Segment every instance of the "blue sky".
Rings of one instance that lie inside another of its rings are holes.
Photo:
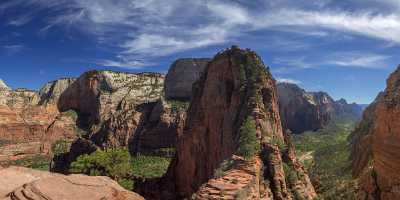
[[[133,72],[148,71],[166,72],[173,61],[181,57],[211,57],[217,52],[234,44],[257,51],[271,70],[275,78],[281,81],[293,82],[310,91],[326,91],[336,99],[343,97],[351,102],[368,103],[374,99],[378,92],[384,89],[386,78],[400,62],[398,58],[400,54],[400,0],[251,0],[118,0],[1,0],[0,5],[0,77],[12,87],[40,88],[45,82],[62,77],[79,76],[82,72],[92,69],[108,69]]]

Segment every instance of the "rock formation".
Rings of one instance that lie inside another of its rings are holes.
[[[316,196],[315,192],[304,169],[292,154],[294,153],[289,141],[285,139],[281,126],[277,101],[275,82],[259,57],[253,52],[249,50],[242,50],[236,47],[232,48],[216,55],[206,68],[199,81],[194,84],[192,99],[187,115],[187,119],[183,133],[178,142],[176,155],[166,176],[157,183],[151,181],[136,189],[151,199],[182,199],[186,198],[203,199],[219,196],[229,195],[234,199],[294,199],[296,195],[305,199],[311,199]],[[239,147],[240,130],[244,120],[249,118],[253,120],[256,125],[257,145],[262,146],[260,156],[255,156],[248,160],[235,156]],[[222,178],[213,179],[215,172],[226,162],[234,163],[225,168]],[[285,177],[284,165],[289,167],[293,173],[300,175],[298,179],[290,180]],[[244,182],[235,184],[235,178]],[[203,197],[207,194],[211,196]]]
[[[281,83],[277,84],[279,97],[280,113],[284,130],[289,129],[294,133],[301,133],[308,130],[316,130],[325,127],[330,121],[336,117],[350,117],[356,119],[360,118],[363,108],[355,103],[349,105],[343,98],[335,102],[326,92],[307,92],[294,84],[288,83]]]
[[[166,76],[165,85],[165,97],[168,99],[191,100],[190,99],[192,92],[192,87],[193,83],[197,81],[200,77],[210,59],[204,58],[189,58],[185,59],[179,59],[174,62],[170,68]]]
[[[60,199],[67,200],[78,200],[82,199],[89,200],[101,200],[105,199],[110,200],[144,200],[144,198],[137,194],[124,189],[114,181],[107,177],[91,177],[83,175],[73,175],[67,176],[17,167],[12,167],[4,169],[0,169],[0,200],[35,200],[52,199],[56,200]]]
[[[50,97],[56,101],[62,89],[57,93],[52,90],[41,90],[40,94],[38,92],[25,89],[20,89],[12,90],[8,87],[4,87],[5,83],[0,90],[0,140],[7,141],[14,143],[22,143],[32,148],[19,148],[21,144],[17,145],[12,144],[2,148],[7,149],[6,153],[0,155],[3,159],[14,155],[35,154],[48,154],[52,143],[59,139],[72,140],[76,137],[76,131],[75,120],[71,112],[60,113],[57,108],[56,104],[50,102]],[[56,80],[53,84],[59,84]],[[64,88],[69,87],[67,84]]]
[[[360,176],[359,180],[360,186],[359,199],[380,199],[391,200],[400,199],[400,178],[399,174],[400,166],[400,145],[400,125],[399,121],[400,111],[400,65],[395,72],[391,74],[387,81],[387,87],[366,110],[363,115],[363,119],[350,137],[352,150],[353,171],[355,176]]]
[[[70,152],[55,159],[53,170],[60,172],[66,172],[70,162],[74,161],[79,155],[91,153],[98,148],[104,149],[122,147],[128,147],[132,154],[140,153],[153,154],[166,149],[174,148],[177,141],[178,134],[178,130],[183,128],[186,109],[181,106],[175,104],[184,104],[184,102],[176,101],[167,101],[163,99],[164,78],[161,74],[155,73],[145,73],[135,74],[107,71],[89,71],[80,76],[75,82],[62,93],[58,102],[58,110],[63,111],[73,110],[78,114],[77,124],[82,131],[82,138],[74,142],[71,148]],[[74,151],[72,147],[80,150]]]

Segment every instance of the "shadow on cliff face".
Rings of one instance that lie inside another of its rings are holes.
[[[215,196],[226,196],[244,199],[258,199],[262,198],[281,199],[291,199],[299,197],[306,199],[313,199],[316,194],[303,167],[296,159],[293,147],[283,134],[280,120],[275,83],[270,72],[266,69],[259,56],[249,50],[242,50],[236,47],[232,48],[217,54],[207,67],[200,79],[193,86],[193,93],[183,133],[178,142],[176,155],[172,162],[166,175],[160,179],[153,179],[138,183],[135,190],[149,199],[209,199]],[[243,168],[228,167],[221,177],[215,177],[215,172],[224,160],[235,159],[241,136],[241,131],[245,119],[249,118],[253,119],[256,129],[254,133],[257,137],[256,142],[261,146],[263,158],[261,163],[257,155],[252,155],[249,162],[245,162],[247,167]],[[234,190],[229,190],[228,181],[234,174],[245,177]],[[297,180],[290,180],[284,176],[289,173],[302,174]],[[209,189],[208,185],[217,185]],[[260,170],[249,171],[248,168]],[[267,172],[262,176],[264,168]],[[291,170],[286,172],[284,168]]]

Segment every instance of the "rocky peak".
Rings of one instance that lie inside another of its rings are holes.
[[[172,99],[189,100],[192,94],[192,87],[193,83],[199,79],[206,66],[210,59],[206,58],[182,58],[184,59],[179,59],[174,62],[171,66],[166,77],[165,84],[165,97],[168,99]]]
[[[363,108],[361,105],[353,104],[348,104],[346,100],[342,99],[335,101],[325,92],[308,92],[301,88],[295,84],[287,83],[280,83],[277,85],[279,98],[280,114],[284,129],[289,129],[294,133],[301,133],[308,130],[316,130],[324,127],[333,119],[338,116],[348,116],[355,119],[360,119]]]
[[[280,121],[275,82],[270,73],[265,67],[260,57],[251,50],[241,50],[237,46],[217,54],[209,64],[199,80],[194,85],[193,97],[189,108],[187,121],[181,138],[178,142],[176,156],[167,175],[168,182],[174,181],[177,198],[188,198],[199,189],[201,185],[206,183],[212,179],[216,170],[224,160],[231,159],[239,147],[240,129],[246,119],[253,119],[256,126],[256,134],[259,143],[262,147],[263,157],[262,161],[256,161],[247,163],[251,168],[253,164],[257,165],[255,179],[249,177],[248,182],[231,191],[219,188],[221,194],[228,192],[237,195],[242,192],[242,199],[262,199],[270,192],[277,199],[292,199],[295,190],[305,199],[311,199],[316,196],[314,190],[310,183],[306,174],[298,168],[294,169],[301,171],[305,178],[299,181],[300,185],[290,183],[285,181],[282,163],[287,162],[301,166],[295,158],[287,159],[273,141],[280,141],[285,143]],[[202,199],[203,189],[194,198]],[[234,165],[225,170],[234,170]],[[253,159],[258,160],[257,155]],[[285,157],[285,161],[281,160]]]
[[[63,78],[53,81],[49,82],[44,85],[39,92],[40,101],[39,103],[40,105],[49,104],[57,104],[58,99],[61,95],[71,84],[77,80],[74,78]]]

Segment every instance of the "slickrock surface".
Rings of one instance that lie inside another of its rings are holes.
[[[400,199],[400,133],[400,65],[395,72],[391,74],[387,81],[387,86],[384,92],[377,97],[374,103],[370,105],[364,113],[363,119],[351,136],[352,147],[353,171],[355,175],[361,176],[360,181],[361,189],[360,187],[359,199],[378,199],[391,200]]]
[[[305,172],[300,169],[301,165],[297,162],[295,157],[289,160],[289,150],[280,149],[273,141],[279,140],[286,145],[282,129],[279,114],[275,82],[259,57],[254,52],[233,47],[216,55],[207,67],[199,81],[195,83],[192,99],[187,115],[187,119],[183,133],[177,145],[177,153],[166,176],[158,182],[153,180],[138,186],[137,191],[150,199],[179,199],[190,198],[200,189],[199,194],[213,193],[214,189],[209,188],[199,189],[213,178],[215,171],[223,161],[232,158],[238,147],[238,142],[240,135],[240,128],[245,119],[249,117],[254,118],[257,129],[257,136],[262,147],[261,160],[258,172],[255,174],[260,174],[261,180],[241,183],[236,187],[237,191],[228,191],[232,193],[241,193],[242,188],[240,184],[245,184],[246,190],[242,199],[259,199],[270,195],[268,191],[272,193],[271,199],[293,199],[296,193],[305,199],[312,199],[316,194]],[[285,181],[285,173],[283,169],[283,163],[293,166],[293,171],[302,175],[300,179],[293,182]],[[251,174],[237,168],[244,180],[257,179]],[[236,170],[228,167],[228,176],[230,171]],[[270,150],[275,148],[275,152]]]
[[[301,133],[308,130],[316,130],[324,127],[334,118],[338,116],[347,116],[355,118],[360,118],[362,113],[363,108],[359,105],[355,104],[348,104],[343,98],[335,102],[326,92],[308,92],[296,85],[291,83],[280,83],[277,85],[279,98],[280,114],[284,130],[289,129],[294,133]]]
[[[67,176],[18,167],[12,167],[4,169],[0,169],[0,199],[5,200],[106,200],[144,200],[144,198],[137,194],[124,189],[114,181],[107,177],[91,177],[83,175],[73,175]]]
[[[193,83],[199,79],[206,66],[211,59],[205,58],[187,58],[185,59],[179,59],[174,62],[170,68],[166,77],[165,84],[165,96],[167,99],[171,99],[190,100],[192,93],[192,87]]]

